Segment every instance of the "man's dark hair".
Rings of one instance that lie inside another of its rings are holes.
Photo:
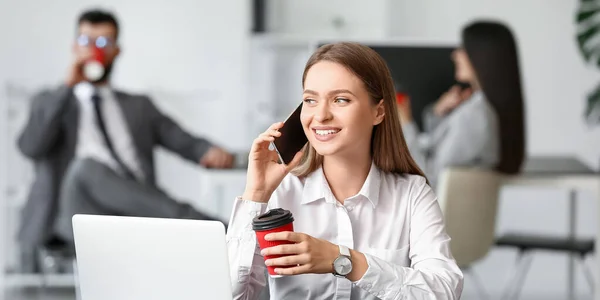
[[[96,9],[94,10],[89,10],[84,12],[79,16],[77,25],[80,26],[83,22],[88,22],[94,25],[103,23],[107,23],[112,25],[115,29],[115,38],[117,38],[119,33],[119,27],[118,22],[115,16],[111,13],[106,11]]]

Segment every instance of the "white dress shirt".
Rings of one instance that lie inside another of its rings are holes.
[[[260,253],[251,224],[253,218],[269,209],[280,207],[291,211],[294,217],[294,230],[337,244],[341,244],[365,254],[368,264],[368,269],[362,278],[355,282],[329,274],[309,274],[269,278],[271,299],[460,299],[463,283],[463,276],[450,252],[450,239],[445,230],[442,214],[435,195],[423,177],[415,175],[400,175],[382,172],[373,163],[368,176],[358,195],[345,199],[343,205],[336,200],[321,168],[303,179],[289,174],[273,194],[268,205],[236,198],[228,230],[227,239],[234,299],[257,299],[266,283],[264,260]]]
[[[76,149],[76,157],[81,158],[90,158],[106,165],[122,175],[123,172],[118,163],[112,156],[103,138],[102,133],[98,125],[94,109],[93,103],[91,99],[94,93],[94,86],[86,82],[78,83],[74,88],[74,93],[79,103],[79,122],[78,135]],[[144,174],[140,167],[135,147],[133,143],[129,129],[122,111],[114,94],[108,86],[102,86],[97,88],[99,95],[102,99],[100,109],[102,110],[107,132],[112,142],[115,151],[124,164],[129,168],[138,179],[144,179]]]

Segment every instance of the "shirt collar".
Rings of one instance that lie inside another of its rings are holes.
[[[324,199],[327,203],[335,203],[335,199],[323,172],[322,167],[320,167],[306,177],[303,192],[301,204],[307,204],[315,201]],[[358,194],[363,196],[369,200],[375,209],[379,201],[379,197],[381,181],[381,172],[374,162],[372,162],[369,173],[361,189]]]
[[[101,97],[108,97],[112,94],[109,85],[103,85],[96,87],[88,82],[80,82],[74,86],[74,90],[73,91],[76,96],[80,99],[90,99],[96,90],[97,90]]]

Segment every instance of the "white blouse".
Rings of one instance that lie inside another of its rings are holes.
[[[368,176],[358,195],[345,199],[343,205],[336,200],[321,169],[304,178],[288,175],[273,194],[268,204],[237,199],[232,214],[227,235],[227,240],[234,299],[257,299],[266,284],[266,269],[251,224],[254,217],[272,208],[280,207],[291,211],[294,217],[294,230],[337,244],[341,244],[365,254],[369,267],[363,277],[355,282],[329,274],[309,274],[269,278],[271,299],[459,299],[463,285],[463,276],[450,252],[450,239],[445,230],[442,214],[435,195],[423,177],[416,175],[400,175],[382,172],[373,163]]]

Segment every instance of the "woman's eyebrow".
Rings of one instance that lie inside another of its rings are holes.
[[[342,93],[346,93],[356,96],[356,95],[349,90],[345,89],[338,89],[328,92],[328,95],[330,95]],[[318,95],[319,94],[315,91],[308,89],[304,90],[305,95],[306,94]]]

